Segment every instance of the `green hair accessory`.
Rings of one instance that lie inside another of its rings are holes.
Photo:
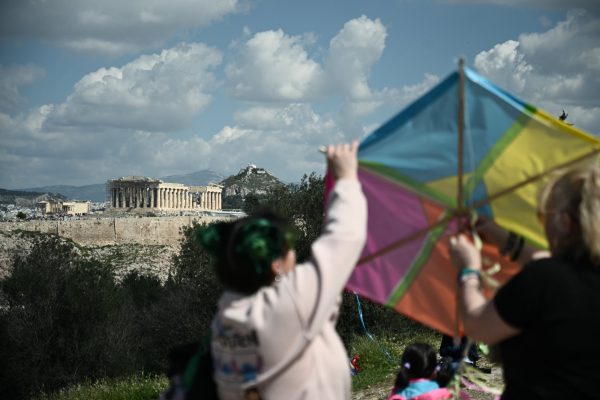
[[[262,274],[270,269],[270,263],[281,256],[285,249],[294,249],[295,235],[290,231],[283,231],[266,218],[260,218],[249,221],[241,228],[234,251],[238,255],[247,257],[257,273]]]
[[[281,256],[284,250],[294,248],[295,236],[290,230],[284,232],[270,221],[263,218],[249,220],[242,225],[237,233],[233,233],[233,238],[228,235],[226,227],[227,223],[215,223],[198,231],[197,238],[202,246],[210,253],[217,258],[224,257],[227,253],[226,247],[231,239],[232,251],[237,257],[245,258],[258,274],[263,274],[270,270],[271,262]]]

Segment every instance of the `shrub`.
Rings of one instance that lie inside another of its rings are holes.
[[[4,302],[1,317],[3,341],[0,357],[5,363],[4,370],[10,378],[7,386],[16,391],[15,396],[24,396],[40,390],[54,389],[79,380],[84,377],[93,378],[120,371],[120,366],[111,362],[112,354],[118,354],[126,344],[111,334],[111,322],[119,303],[119,296],[111,269],[106,266],[79,256],[74,245],[53,235],[36,237],[30,254],[15,258],[11,275],[3,280],[0,285]]]
[[[182,229],[182,235],[180,252],[173,257],[171,269],[167,280],[161,292],[160,298],[155,301],[149,302],[146,311],[137,315],[139,331],[138,336],[142,338],[143,354],[143,363],[146,371],[157,372],[165,372],[167,368],[168,350],[175,346],[192,342],[197,342],[208,332],[212,318],[216,310],[217,301],[222,291],[221,286],[216,277],[208,254],[200,245],[196,238],[196,231],[203,226],[199,224],[195,223]]]

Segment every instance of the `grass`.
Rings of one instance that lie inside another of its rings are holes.
[[[399,361],[406,345],[417,342],[423,342],[431,344],[436,350],[439,346],[441,336],[434,331],[398,315],[388,321],[385,327],[378,327],[376,335],[370,338],[364,334],[354,334],[347,344],[349,348],[349,356],[358,355],[361,370],[352,380],[352,391],[356,393],[375,388],[391,389],[399,367]],[[118,380],[105,380],[97,382],[77,385],[52,394],[39,397],[35,400],[123,400],[128,399],[137,400],[156,399],[159,395],[168,385],[167,377],[145,376],[135,376]]]
[[[353,377],[352,384],[353,392],[361,391],[373,387],[378,387],[387,384],[390,389],[393,385],[399,366],[401,356],[406,346],[412,343],[419,342],[430,343],[436,350],[439,346],[440,340],[440,335],[436,332],[413,323],[412,328],[407,330],[398,335],[394,334],[382,334],[372,339],[364,335],[354,337],[351,344],[350,356],[358,355],[360,357],[359,364],[361,371],[357,375]]]
[[[350,356],[358,355],[360,357],[359,364],[361,370],[352,380],[352,391],[355,393],[375,388],[391,389],[393,385],[399,366],[399,361],[406,345],[416,342],[423,342],[431,344],[436,350],[439,346],[440,336],[435,331],[413,324],[411,328],[398,334],[381,334],[377,337],[370,338],[365,335],[355,335],[351,343]],[[70,387],[51,394],[47,394],[36,397],[35,400],[155,400],[168,387],[168,379],[163,376],[147,376],[142,375],[114,380],[104,380],[96,382],[85,383]]]
[[[84,383],[64,389],[51,394],[42,394],[34,400],[156,400],[159,396],[168,386],[168,380],[166,377],[141,375],[126,378],[111,380],[104,380],[96,382]]]

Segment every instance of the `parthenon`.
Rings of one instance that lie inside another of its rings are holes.
[[[188,186],[178,183],[167,183],[158,179],[136,176],[129,176],[112,180],[108,180],[106,185],[107,197],[107,203],[111,209],[153,209],[158,211],[203,210],[222,210],[222,186],[217,184],[210,184],[206,186]]]

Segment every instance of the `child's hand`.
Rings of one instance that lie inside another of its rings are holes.
[[[459,234],[458,236],[454,236],[450,238],[450,253],[454,266],[460,269],[467,268],[478,270],[481,270],[481,254],[475,247],[473,243],[469,240],[467,236],[463,234]]]
[[[358,165],[357,158],[358,141],[354,141],[350,144],[331,145],[327,147],[327,158],[328,164],[336,180],[341,179],[357,179],[357,169]]]

